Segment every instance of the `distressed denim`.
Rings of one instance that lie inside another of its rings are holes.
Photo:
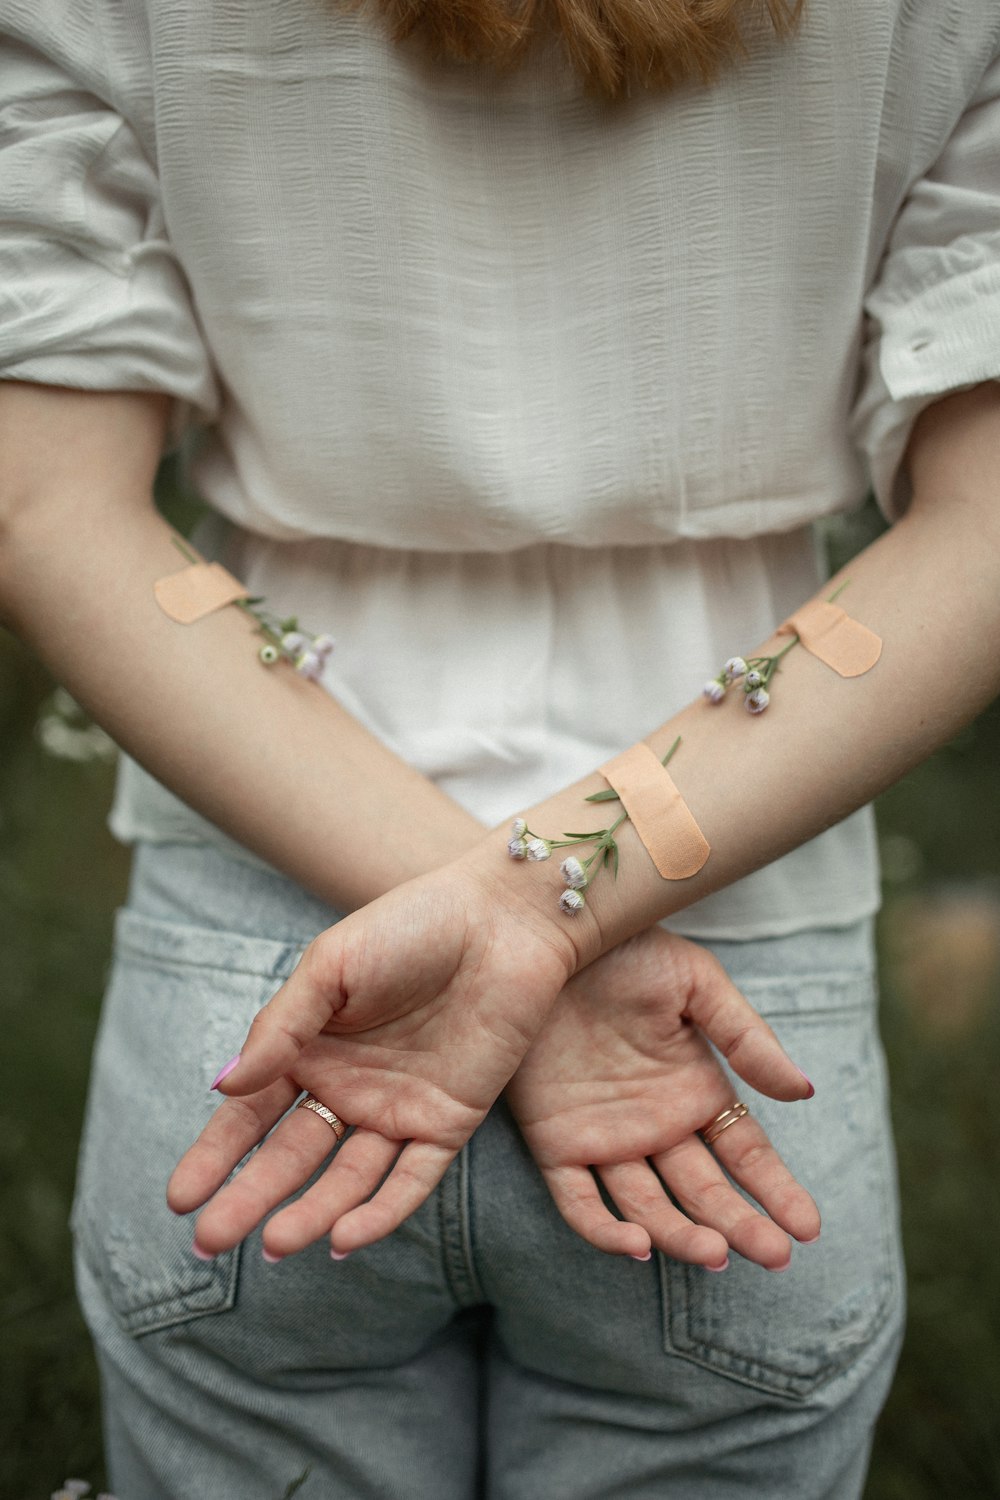
[[[873,1426],[894,1370],[904,1311],[894,1168],[876,1006],[870,923],[713,947],[723,964],[817,1086],[811,1102],[783,1106],[751,1094],[752,1107],[790,1166],[819,1202],[825,1226],[819,1243],[795,1248],[790,1271],[772,1275],[734,1255],[728,1272],[716,1276],[656,1254],[648,1264],[600,1254],[563,1225],[503,1103],[497,1104],[428,1201],[389,1239],[334,1264],[323,1242],[272,1267],[261,1260],[259,1234],[207,1265],[191,1255],[192,1223],[170,1215],[163,1196],[168,1173],[218,1105],[208,1085],[311,938],[337,915],[279,875],[204,845],[139,845],[128,903],[117,916],[114,958],[95,1055],[74,1212],[79,1291],[101,1364],[111,1485],[123,1500],[274,1500],[309,1465],[303,1500],[747,1500],[848,1500],[861,1494]]]

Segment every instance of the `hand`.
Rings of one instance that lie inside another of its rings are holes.
[[[652,1244],[677,1259],[720,1268],[730,1248],[770,1269],[784,1268],[791,1253],[786,1231],[802,1241],[817,1236],[821,1224],[814,1202],[788,1171],[751,1114],[706,1147],[696,1131],[733,1103],[733,1088],[705,1038],[716,1045],[736,1073],[760,1092],[784,1101],[809,1098],[812,1088],[710,952],[656,927],[621,945],[580,973],[565,987],[505,1094],[563,1218],[584,1238],[603,1251],[644,1256]],[[762,1205],[770,1219],[755,1211],[728,1181],[721,1167]],[[591,1166],[626,1219],[622,1222],[604,1205]]]
[[[305,1088],[355,1128],[316,1184],[269,1222],[264,1240],[269,1253],[280,1256],[299,1250],[334,1227],[333,1244],[342,1254],[388,1235],[426,1198],[516,1069],[551,1005],[578,962],[571,938],[559,918],[541,918],[511,890],[479,877],[473,864],[455,864],[399,887],[326,931],[311,943],[293,974],[254,1020],[237,1066],[220,1087],[228,1097],[170,1178],[168,1202],[180,1214],[209,1203],[197,1222],[196,1243],[211,1255],[237,1244],[276,1206],[310,1179],[333,1145],[330,1126],[306,1110],[284,1115]],[[225,1178],[281,1119],[280,1125],[230,1183]]]

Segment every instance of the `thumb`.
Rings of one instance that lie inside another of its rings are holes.
[[[815,1091],[811,1082],[788,1056],[774,1032],[732,982],[721,963],[705,950],[700,950],[698,959],[692,966],[692,985],[685,1013],[720,1052],[735,1072],[761,1094],[783,1101],[804,1100],[812,1097]]]
[[[227,1096],[237,1097],[256,1092],[292,1070],[300,1054],[319,1034],[345,1002],[342,981],[342,945],[334,929],[327,929],[307,947],[294,971],[268,1003],[256,1014],[238,1056],[223,1068],[213,1087]]]

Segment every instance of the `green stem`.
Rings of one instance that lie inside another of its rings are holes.
[[[195,564],[202,561],[191,549],[187,547],[186,543],[176,535],[172,535],[171,539],[173,543],[188,561]]]

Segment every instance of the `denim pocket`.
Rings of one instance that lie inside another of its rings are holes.
[[[876,1026],[873,984],[865,975],[843,981],[824,978],[744,986],[748,998],[773,1026],[790,1055],[816,1083],[816,1096],[807,1102],[783,1105],[750,1093],[748,1102],[790,1169],[816,1199],[824,1226],[818,1243],[794,1248],[791,1269],[775,1275],[732,1254],[728,1271],[718,1276],[659,1256],[666,1351],[763,1391],[802,1401],[824,1383],[850,1366],[886,1325],[902,1316],[902,1273],[898,1244],[895,1168],[887,1110],[883,1058]],[[747,1098],[746,1086],[735,1080],[736,1096]]]
[[[79,1249],[127,1332],[144,1333],[234,1305],[240,1256],[237,1249],[204,1264],[192,1255],[192,1220],[175,1217],[167,1207],[164,1190],[173,1167],[219,1105],[209,1086],[222,1063],[239,1048],[254,1016],[293,969],[303,948],[289,943],[166,922],[121,909],[116,916],[114,958],[94,1056],[72,1221]]]

